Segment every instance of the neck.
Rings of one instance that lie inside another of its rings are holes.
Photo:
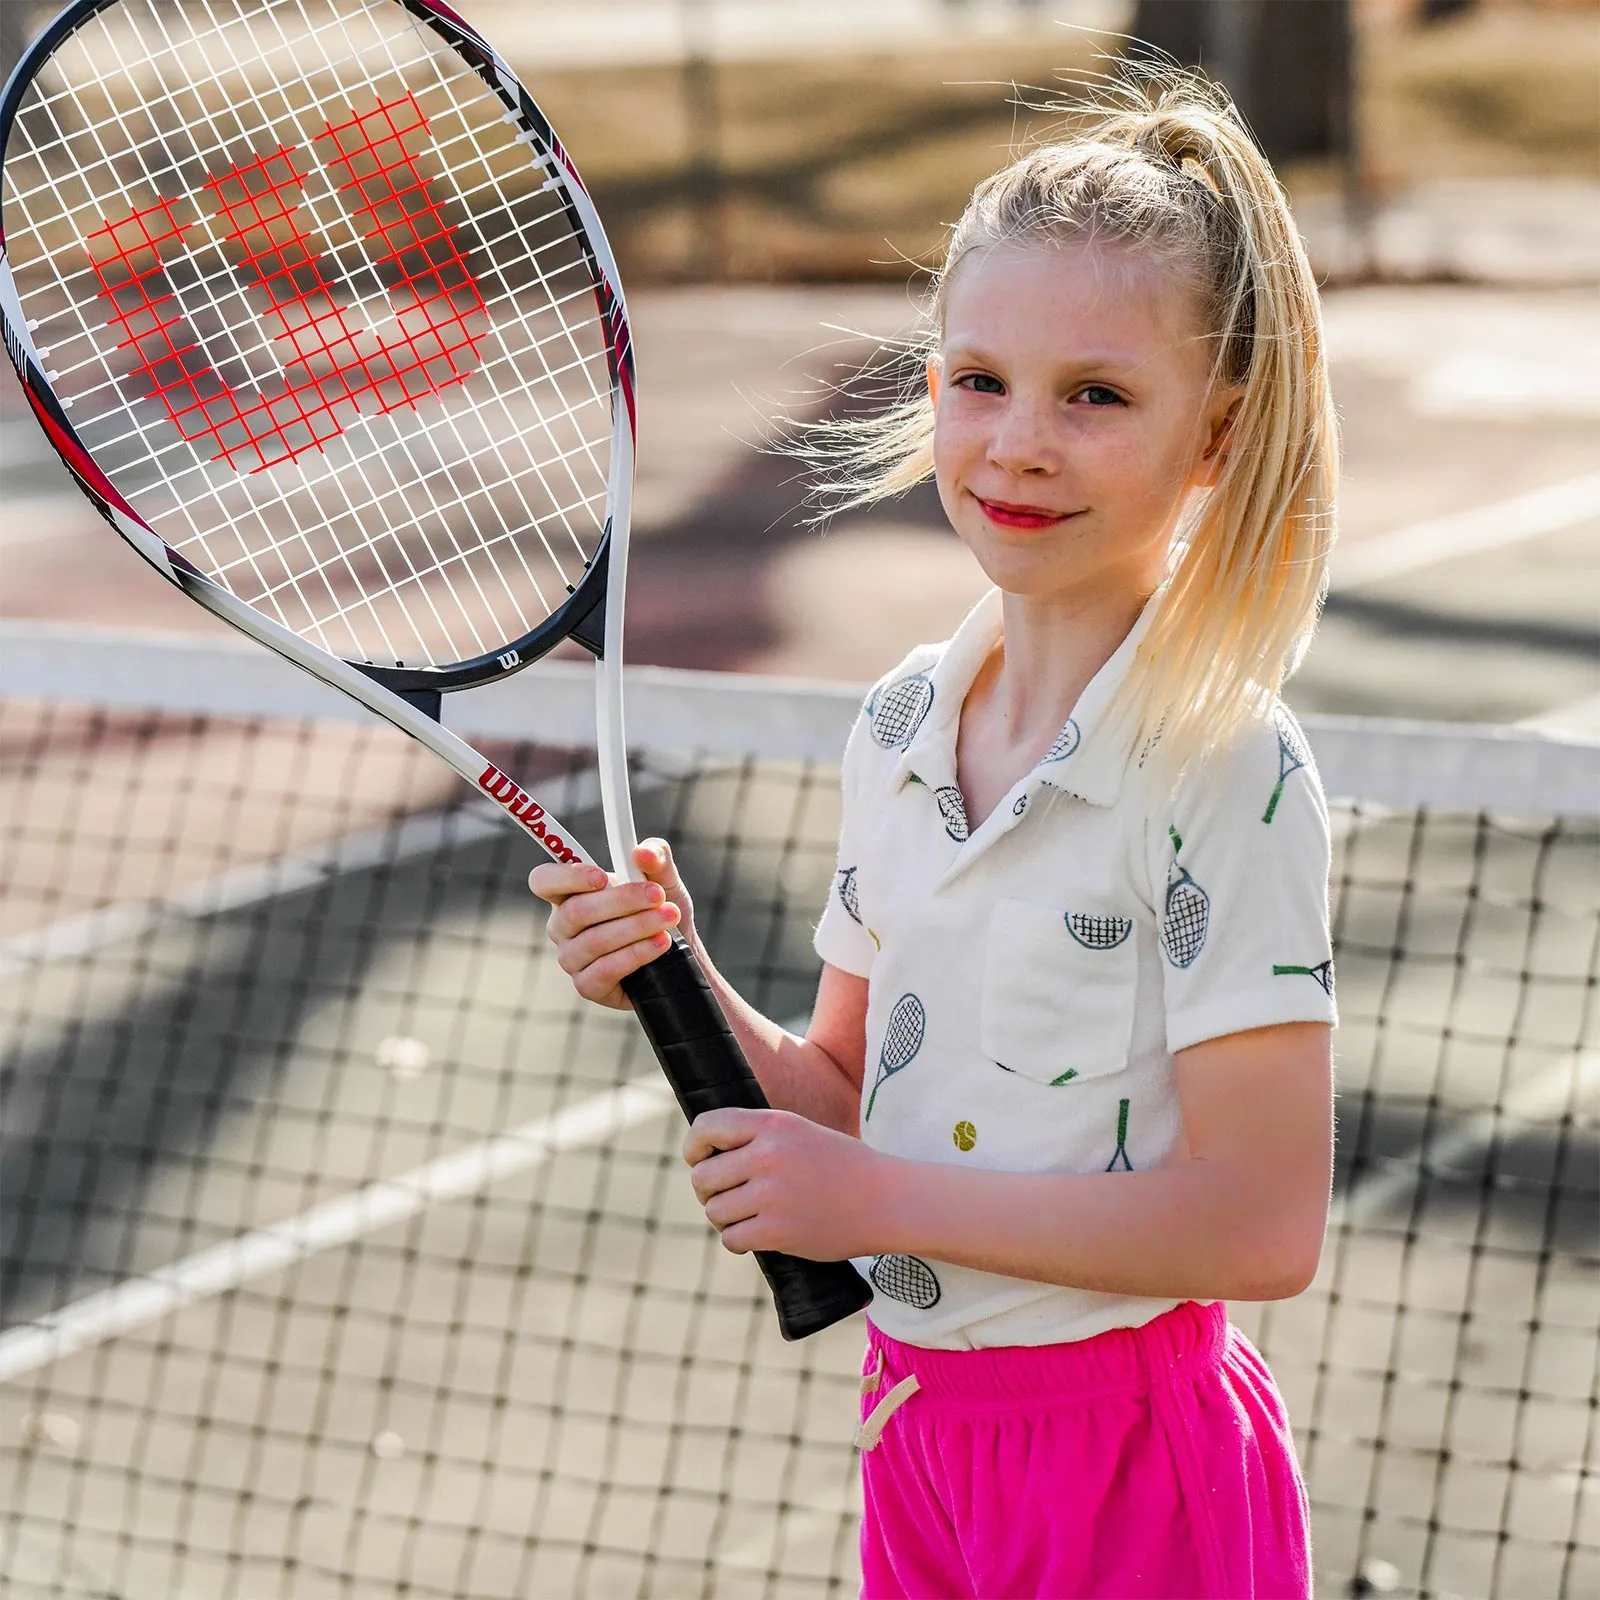
[[[985,670],[991,681],[992,704],[1012,742],[1029,743],[1054,739],[1088,684],[1125,639],[1140,614],[1149,594],[1123,592],[1042,597],[1002,594],[1003,638]]]

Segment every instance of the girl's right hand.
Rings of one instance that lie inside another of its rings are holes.
[[[622,979],[666,951],[670,944],[670,930],[679,926],[692,943],[692,904],[676,872],[669,845],[657,838],[637,845],[633,857],[647,880],[641,884],[614,880],[596,865],[548,863],[534,868],[529,877],[530,891],[553,907],[546,933],[556,948],[558,962],[583,998],[614,1009],[631,1009],[631,1003],[620,986]]]

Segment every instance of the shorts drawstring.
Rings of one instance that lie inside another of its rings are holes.
[[[865,1452],[873,1449],[879,1441],[884,1428],[895,1412],[921,1388],[917,1375],[911,1374],[893,1386],[877,1404],[857,1430],[854,1440],[855,1446]],[[871,1387],[876,1388],[882,1374],[882,1356],[880,1351],[877,1373],[873,1377]],[[871,1392],[864,1379],[863,1392]]]

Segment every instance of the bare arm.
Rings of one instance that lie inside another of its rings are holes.
[[[765,1113],[714,1112],[697,1119],[685,1145],[698,1193],[730,1249],[780,1248],[811,1255],[820,1245],[839,1254],[907,1253],[1050,1283],[1123,1294],[1206,1299],[1277,1299],[1300,1292],[1316,1272],[1329,1198],[1332,1150],[1330,1029],[1324,1024],[1297,1023],[1259,1029],[1196,1045],[1175,1059],[1187,1141],[1160,1168],[1134,1173],[1014,1174],[903,1160],[862,1147],[829,1146],[829,1135]]]
[[[677,874],[668,846],[654,839],[639,846],[635,858],[648,879],[643,884],[613,883],[598,867],[546,864],[530,873],[530,889],[553,907],[547,933],[558,952],[558,961],[581,995],[604,1006],[629,1008],[620,981],[667,948],[669,929],[678,927],[695,952],[772,1106],[852,1135],[857,1131],[865,1046],[866,980],[825,965],[810,1026],[804,1039],[789,1032],[745,1002],[713,965],[694,927],[692,903]]]

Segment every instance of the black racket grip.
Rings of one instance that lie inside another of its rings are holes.
[[[687,944],[675,933],[671,948],[621,982],[684,1113],[691,1122],[703,1111],[728,1106],[764,1109],[770,1106],[705,976]],[[862,1309],[872,1298],[871,1288],[848,1262],[819,1263],[776,1252],[754,1252],[774,1297],[781,1334],[787,1341],[805,1338]]]

